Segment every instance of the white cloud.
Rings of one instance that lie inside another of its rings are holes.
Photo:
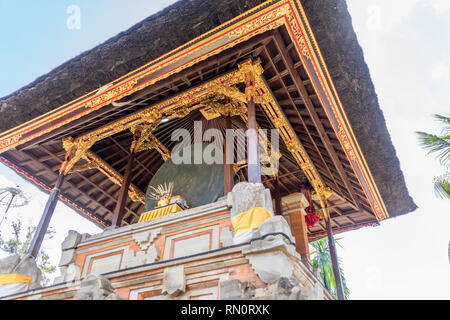
[[[442,169],[433,156],[426,156],[426,151],[419,146],[415,131],[439,132],[438,123],[430,116],[435,113],[449,113],[448,95],[450,69],[448,33],[450,18],[441,14],[450,6],[450,0],[445,4],[430,0],[372,1],[348,0],[349,10],[352,16],[354,28],[364,52],[393,144],[396,150],[409,192],[420,209],[405,216],[384,221],[375,229],[366,228],[345,234],[342,244],[346,249],[342,255],[352,299],[449,299],[448,289],[450,277],[447,247],[450,239],[449,227],[450,219],[448,202],[435,198],[431,181],[435,175],[442,174]],[[367,12],[365,8],[370,5],[378,5],[383,28],[379,30],[367,28]],[[428,275],[425,281],[412,281],[422,274]],[[374,270],[373,279],[367,276],[367,268]]]
[[[446,13],[450,11],[450,1],[448,0],[431,0],[430,3],[437,15],[441,15]]]

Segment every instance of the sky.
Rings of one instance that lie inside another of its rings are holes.
[[[432,118],[432,114],[449,114],[448,92],[450,87],[450,0],[347,0],[354,28],[369,68],[392,141],[396,150],[409,192],[419,208],[412,213],[384,221],[377,227],[369,227],[340,234],[338,251],[352,299],[450,299],[450,265],[448,257],[448,246],[450,239],[450,201],[436,198],[431,179],[444,173],[435,157],[427,154],[419,145],[415,131],[439,133],[439,124]],[[133,0],[133,6],[128,2],[116,0],[50,1],[0,0],[0,97],[11,93],[73,57],[101,43],[175,1],[157,1]],[[29,206],[10,210],[0,229],[3,235],[10,233],[9,222],[18,217],[31,224],[37,224],[48,196],[3,165],[0,165],[0,187],[18,185],[33,198]],[[60,257],[60,245],[70,229],[83,233],[97,234],[101,230],[60,202],[57,206],[50,225],[57,232],[54,238],[44,242],[43,248],[50,253],[52,263],[57,264]],[[72,20],[79,13],[80,20]]]

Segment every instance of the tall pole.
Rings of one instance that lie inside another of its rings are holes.
[[[338,298],[338,300],[345,300],[344,290],[339,265],[335,242],[331,224],[331,218],[325,219],[327,233],[328,237],[328,242],[331,259],[333,271]]]
[[[51,192],[48,200],[45,207],[44,212],[40,220],[39,224],[31,242],[30,246],[27,253],[35,258],[36,258],[38,254],[49,225],[52,216],[57,203],[60,192],[61,187],[63,183],[65,177],[64,172],[60,171],[54,187]]]
[[[8,212],[14,198],[15,198],[16,194],[12,194],[7,206],[7,207],[2,218],[0,222],[0,227],[2,223]]]
[[[232,118],[229,113],[225,118],[225,132],[224,155],[224,195],[226,195],[232,191],[233,185],[233,168],[234,158],[233,147],[234,147],[231,143],[234,139],[228,139],[227,131],[232,129]]]
[[[110,228],[116,228],[120,227],[124,213],[125,206],[128,199],[128,193],[129,187],[131,183],[131,176],[133,169],[136,147],[137,136],[134,135],[127,164],[123,182],[119,193],[119,197],[114,210],[112,224]]]
[[[248,182],[253,183],[261,183],[260,152],[259,148],[255,106],[254,97],[254,84],[252,80],[246,82],[246,90],[248,113],[248,120],[247,143],[248,174]]]
[[[274,176],[274,183],[275,191],[274,189],[275,197],[275,215],[282,215],[282,207],[281,198],[279,190],[279,177],[278,174],[275,178]]]

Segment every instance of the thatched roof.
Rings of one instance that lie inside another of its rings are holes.
[[[262,0],[182,0],[148,18],[91,50],[83,53],[22,88],[0,100],[0,131],[4,131],[34,118],[73,100],[114,80],[172,50],[260,4]],[[395,151],[393,147],[364,57],[352,27],[351,20],[344,0],[303,0],[302,3],[339,95],[361,148],[385,203],[391,216],[395,216],[413,211],[416,207],[408,193]]]

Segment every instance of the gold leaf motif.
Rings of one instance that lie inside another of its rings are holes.
[[[97,109],[107,104],[111,103],[113,99],[117,100],[122,97],[123,94],[127,92],[131,89],[136,85],[138,80],[134,78],[134,80],[129,81],[111,89],[100,95],[95,97],[86,103],[84,107],[95,109]]]
[[[356,161],[356,156],[349,139],[347,134],[341,125],[342,124],[338,124],[338,135],[343,146],[346,152],[352,161]]]
[[[97,169],[98,167],[97,163],[89,162],[85,164],[72,167],[72,169],[67,173],[69,174],[78,172],[82,172],[93,169]]]
[[[145,195],[143,193],[139,192],[138,191],[133,189],[128,192],[130,199],[135,202],[140,202],[144,204],[145,204]]]
[[[287,148],[289,152],[294,153],[296,153],[297,152],[299,148],[296,142],[294,141],[296,140],[291,140],[286,142],[285,143]]]
[[[94,135],[86,135],[88,136],[80,137],[75,140],[71,137],[62,140],[63,147],[66,151],[66,160],[63,164],[61,173],[68,174],[71,170],[74,165],[85,156],[89,149],[94,145],[98,138]]]
[[[22,134],[18,134],[11,137],[5,139],[1,141],[0,142],[0,150],[7,148],[12,145],[18,142],[22,136]]]
[[[233,100],[239,101],[245,103],[248,101],[246,97],[246,94],[242,93],[237,87],[233,86],[226,86],[219,84],[220,85],[215,85],[211,87],[211,90],[216,93],[227,97]]]
[[[273,20],[275,20],[285,15],[287,10],[287,5],[279,7],[275,10],[272,10],[262,15],[258,18],[245,23],[238,27],[228,33],[228,36],[233,37],[240,37],[250,33],[256,29],[264,28],[264,32],[273,26],[268,25],[273,24]]]

